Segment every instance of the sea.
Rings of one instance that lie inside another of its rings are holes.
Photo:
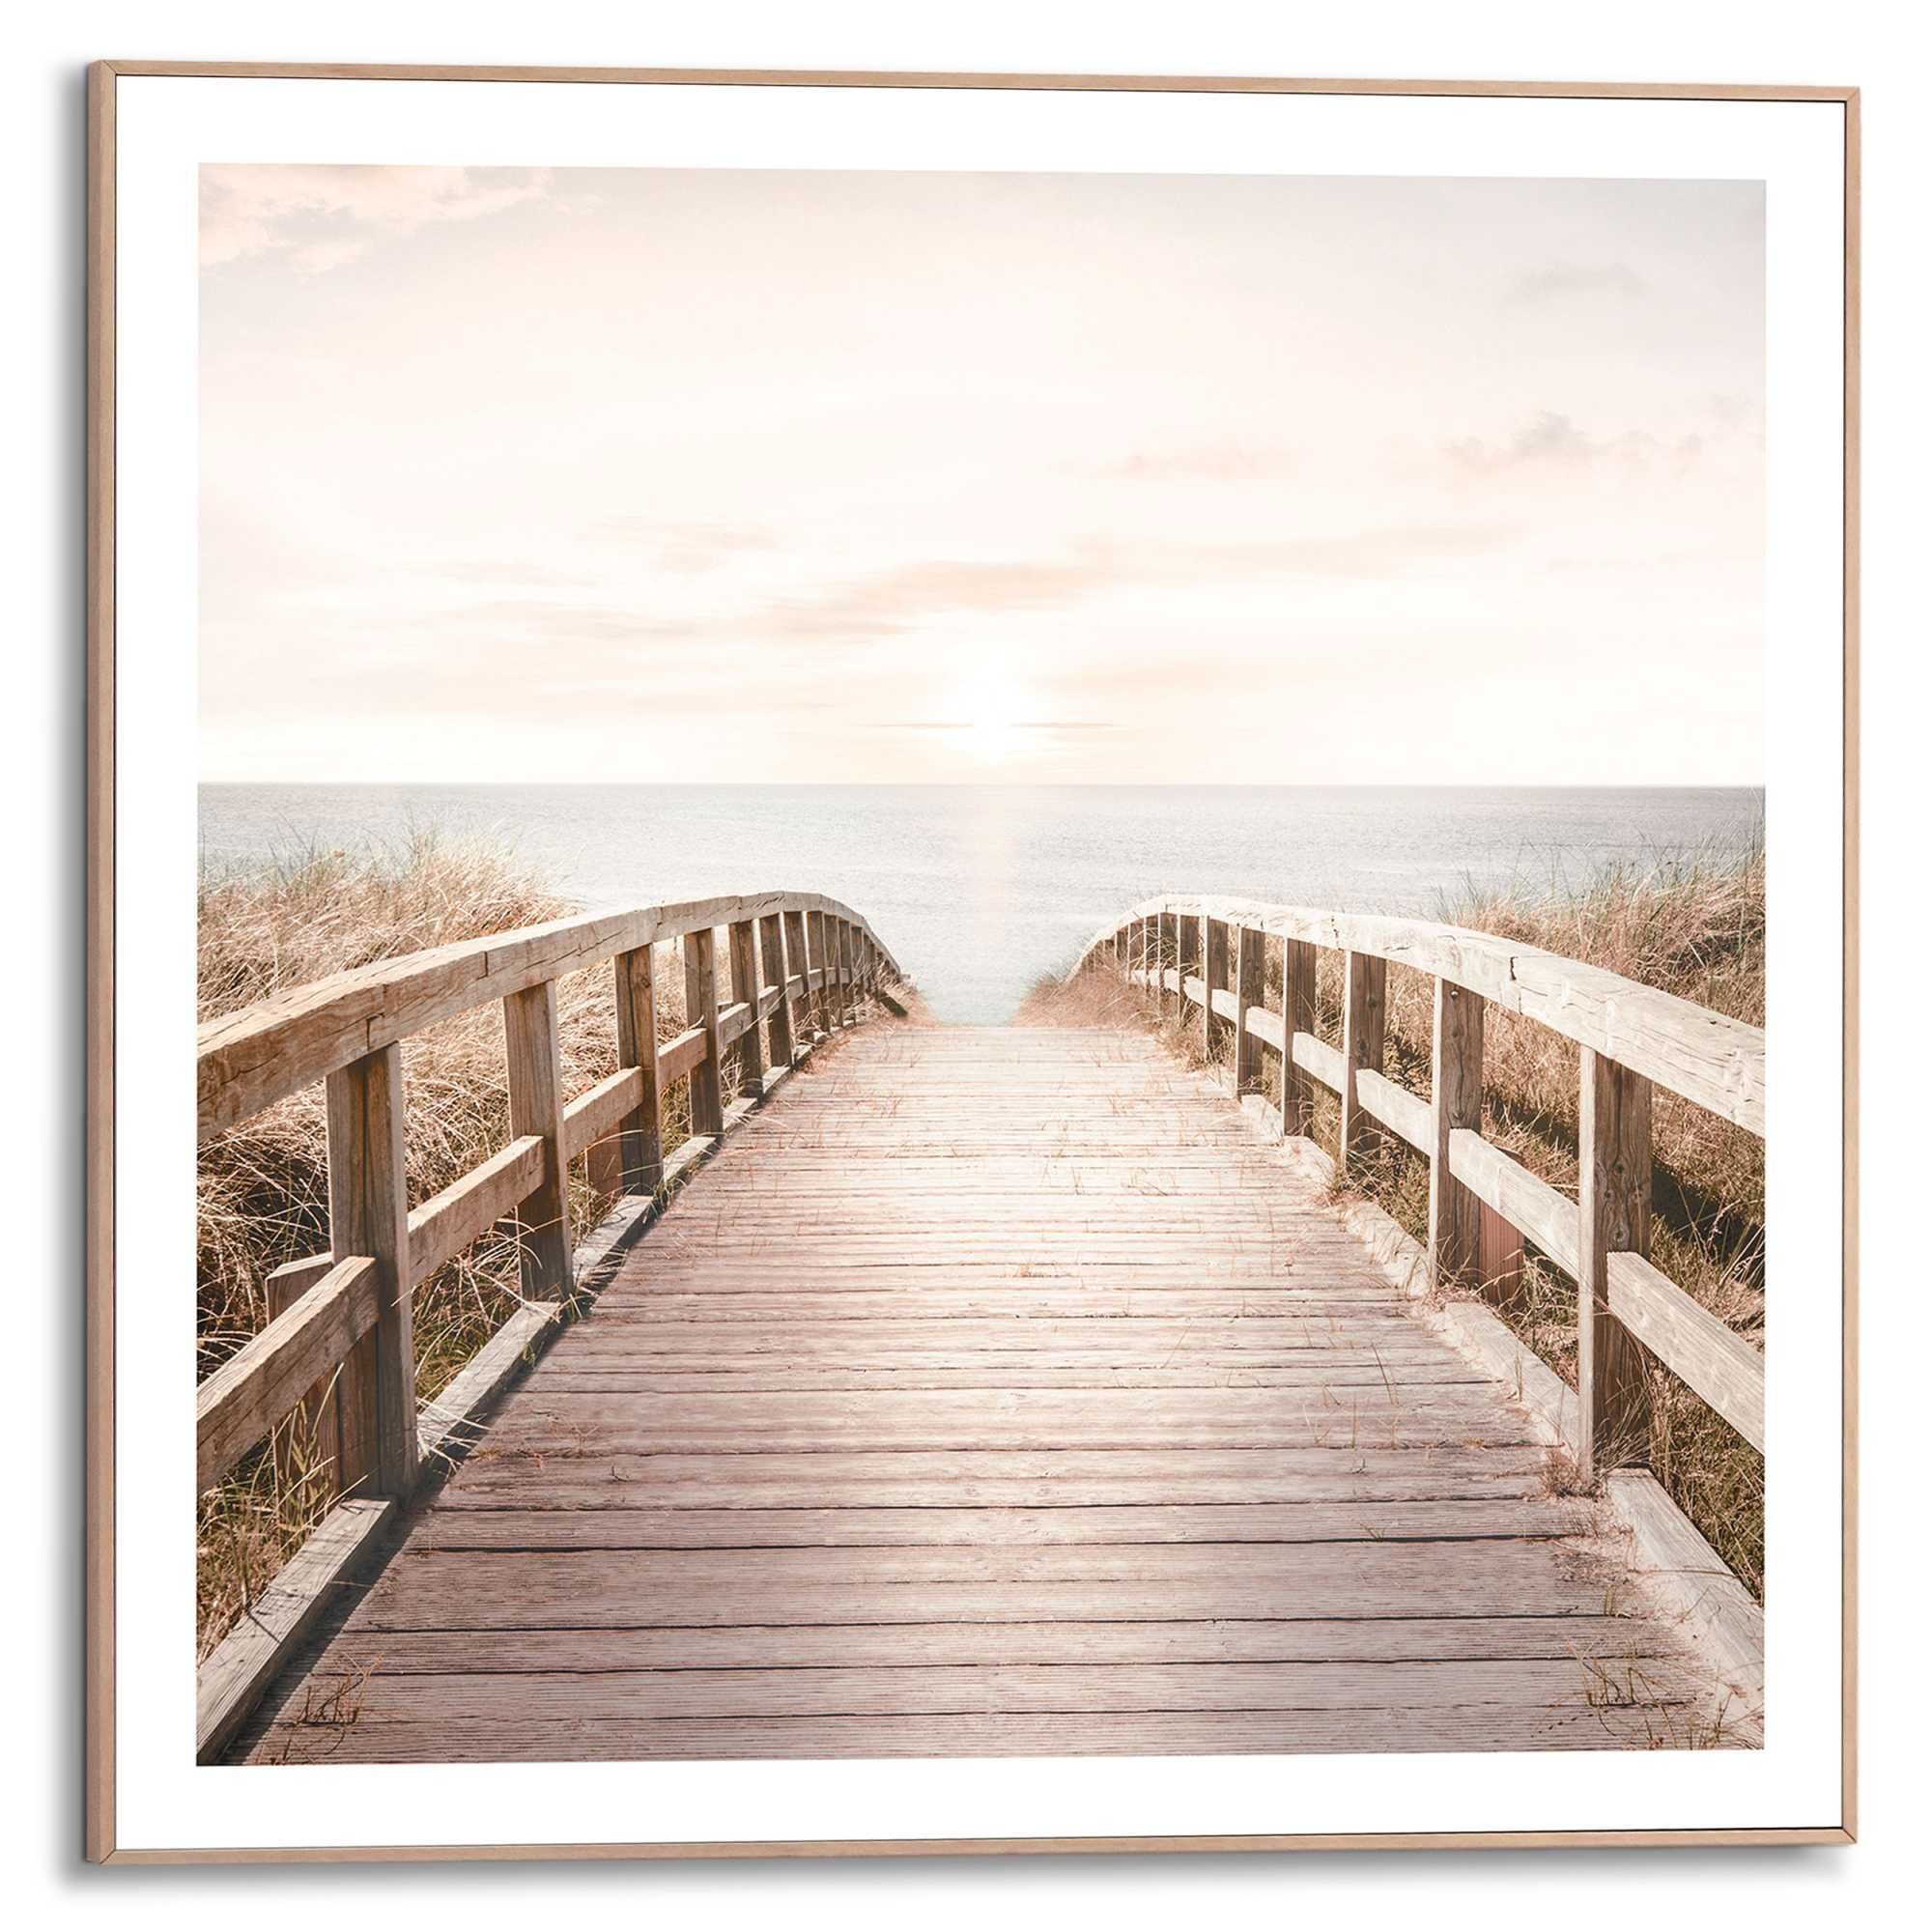
[[[199,792],[203,867],[224,873],[281,864],[309,851],[397,852],[421,837],[501,847],[584,909],[777,889],[816,891],[845,901],[867,919],[943,1024],[1003,1024],[1040,977],[1067,968],[1093,934],[1137,900],[1160,893],[1219,894],[1332,909],[1451,919],[1468,895],[1501,887],[1537,895],[1583,888],[1609,867],[1733,858],[1763,838],[1764,792],[1757,788],[1394,788],[1105,786],[207,784]]]

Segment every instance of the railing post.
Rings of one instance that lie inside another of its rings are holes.
[[[821,915],[819,927],[824,1020],[824,1026],[828,1037],[837,1033],[840,1025],[839,967],[838,953],[838,922],[833,915]]]
[[[1316,949],[1312,942],[1283,938],[1283,1042],[1280,1095],[1283,1136],[1310,1134],[1315,1095],[1312,1078],[1293,1060],[1293,1039],[1296,1032],[1315,1033],[1317,1006]]]
[[[838,980],[838,1017],[840,1028],[848,1028],[856,1024],[856,1009],[852,989],[851,955],[851,928],[849,923],[840,918],[833,921],[833,951]]]
[[[1202,913],[1202,1053],[1208,1054],[1208,1065],[1213,1065],[1213,1050],[1227,1024],[1213,1009],[1214,990],[1227,984],[1227,926]]]
[[[1479,995],[1439,977],[1435,980],[1432,1074],[1433,1145],[1430,1156],[1429,1252],[1432,1278],[1438,1285],[1480,1266],[1481,1203],[1451,1174],[1451,1134],[1458,1128],[1480,1129],[1482,1114],[1484,1034],[1484,1002]]]
[[[1179,926],[1179,915],[1169,912],[1161,916],[1161,939],[1159,968],[1161,975],[1159,993],[1160,1009],[1164,1018],[1169,1011],[1170,989],[1166,985],[1167,956],[1171,952],[1178,980],[1181,971]]]
[[[646,1195],[654,1192],[663,1179],[662,1102],[657,1055],[657,997],[654,949],[649,945],[616,955],[613,963],[618,1065],[638,1068],[642,1083],[639,1106],[620,1122],[614,1140],[591,1147],[586,1155],[593,1191],[603,1194]]]
[[[1261,1063],[1261,1042],[1247,1026],[1247,1009],[1264,1006],[1264,937],[1260,931],[1243,923],[1236,928],[1234,980],[1236,1002],[1234,1074],[1234,1090],[1237,1097],[1258,1084]]]
[[[1177,945],[1178,1014],[1184,1027],[1186,1018],[1188,997],[1185,983],[1191,969],[1200,966],[1200,920],[1196,915],[1177,915]]]
[[[740,1096],[762,1099],[764,1089],[764,1053],[759,1029],[759,980],[753,921],[734,922],[728,929],[729,968],[732,1001],[749,1005],[750,1024],[737,1037]]]
[[[814,1036],[821,1039],[831,1034],[834,989],[828,936],[828,917],[821,911],[809,914],[811,942],[811,954],[819,982],[815,992],[813,1013]]]
[[[1644,1378],[1637,1346],[1608,1308],[1608,1258],[1619,1251],[1647,1256],[1650,1235],[1652,1180],[1652,1083],[1591,1049],[1582,1048],[1579,1084],[1578,1420],[1577,1463],[1585,1481],[1625,1460],[1643,1444],[1646,1421]]]
[[[807,935],[807,915],[802,911],[788,911],[782,915],[787,971],[801,979],[801,990],[798,1003],[790,1008],[794,1054],[796,1059],[810,1041],[814,1032],[812,995],[809,981],[810,962]]]
[[[687,1022],[703,1028],[707,1054],[690,1073],[689,1086],[693,1135],[717,1135],[723,1132],[722,1068],[724,1052],[718,1001],[714,930],[705,926],[686,933],[683,939]]]
[[[776,1066],[790,1066],[795,1063],[783,915],[771,914],[758,921],[764,977],[778,991],[779,997],[772,1010],[769,1023],[772,1064]]]
[[[355,1391],[345,1408],[364,1401],[374,1413],[373,1467],[377,1493],[401,1498],[412,1492],[417,1477],[418,1446],[401,1046],[393,1042],[327,1076],[327,1104],[331,1251],[337,1258],[369,1255],[378,1264],[378,1321],[373,1333],[373,1395]],[[350,1375],[354,1350],[342,1373]]]
[[[1379,956],[1350,952],[1346,952],[1343,1045],[1344,1067],[1337,1155],[1337,1175],[1346,1175],[1352,1158],[1372,1150],[1379,1137],[1374,1124],[1360,1105],[1356,1090],[1356,1075],[1365,1068],[1380,1072],[1384,1058],[1386,962]]]
[[[519,1247],[523,1293],[531,1300],[566,1295],[571,1286],[572,1255],[568,1219],[568,1171],[563,1150],[562,1099],[555,982],[546,981],[503,999],[510,1136],[535,1135],[545,1142],[545,1179],[518,1211],[525,1231]]]

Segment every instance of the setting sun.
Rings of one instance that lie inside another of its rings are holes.
[[[1002,764],[1024,748],[1028,734],[1029,696],[1003,667],[981,667],[960,690],[948,711],[959,721],[953,741],[974,759],[984,764]]]

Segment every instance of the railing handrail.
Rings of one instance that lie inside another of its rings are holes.
[[[1131,921],[1166,916],[1200,918],[1341,952],[1365,954],[1448,980],[1508,1010],[1521,1014],[1762,1138],[1765,1132],[1765,1033],[1757,1027],[1595,966],[1479,930],[1402,917],[1347,913],[1223,897],[1161,895],[1144,900],[1110,922],[1083,950],[1075,975]]]
[[[198,1138],[204,1141],[385,1046],[457,1014],[630,952],[698,931],[785,913],[819,913],[851,924],[871,943],[895,976],[901,970],[865,918],[838,900],[819,894],[781,891],[587,913],[384,959],[284,991],[201,1024],[197,1033]]]

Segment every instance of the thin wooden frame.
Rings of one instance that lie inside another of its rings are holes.
[[[1845,86],[102,61],[88,70],[86,1647],[85,1857],[99,1863],[417,1862],[454,1861],[1843,1844],[1857,1834],[1857,1238],[1859,982],[1860,90]],[[114,1683],[115,85],[124,76],[1825,103],[1843,108],[1843,1443],[1841,1821],[1806,1828],[123,1850],[115,1841]]]

